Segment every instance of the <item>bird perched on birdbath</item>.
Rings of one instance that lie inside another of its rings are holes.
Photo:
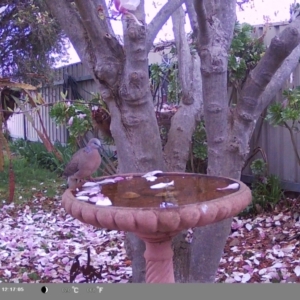
[[[87,178],[92,181],[91,175],[98,169],[101,163],[101,157],[99,153],[98,149],[101,148],[101,144],[100,140],[96,138],[93,138],[88,142],[87,146],[77,151],[72,157],[70,161],[65,168],[64,173],[63,171],[63,176],[67,177],[68,187],[74,189],[79,186],[84,179]]]

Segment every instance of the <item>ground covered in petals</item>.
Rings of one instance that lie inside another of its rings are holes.
[[[94,282],[126,283],[131,281],[131,261],[127,258],[124,246],[124,232],[96,229],[91,226],[83,224],[66,214],[60,203],[60,197],[49,198],[39,195],[29,202],[18,205],[2,205],[0,212],[0,282],[20,283],[25,282],[70,282],[70,277],[74,283],[85,282],[87,278],[84,271],[88,271],[88,264],[95,272]],[[279,206],[271,213],[263,213],[252,218],[235,217],[232,224],[232,231],[228,239],[216,278],[216,282],[240,283],[281,282],[300,282],[300,223],[299,216],[300,208],[297,199],[289,199],[289,206]],[[90,251],[90,261],[88,261],[88,251]],[[74,272],[76,268],[82,272]]]
[[[86,249],[90,249],[91,265],[97,270],[101,270],[100,275],[96,282],[128,282],[131,277],[131,262],[127,259],[123,244],[124,236],[123,232],[96,229],[91,226],[86,225],[66,214],[60,203],[59,199],[41,197],[23,205],[16,206],[12,204],[2,206],[0,213],[0,282],[10,282],[14,283],[25,282],[70,282],[70,273],[76,257],[82,267],[86,266],[88,257]],[[78,273],[73,282],[77,283],[85,281],[84,271]]]

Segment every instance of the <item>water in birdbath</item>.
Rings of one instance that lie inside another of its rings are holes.
[[[200,202],[208,201],[228,195],[235,192],[239,189],[239,184],[232,180],[225,178],[185,173],[184,175],[180,174],[169,174],[159,173],[154,176],[151,175],[147,177],[137,176],[123,177],[114,177],[105,180],[100,184],[96,182],[88,184],[73,193],[78,200],[86,201],[91,204],[104,205],[111,205],[121,207],[137,207],[142,208],[159,207],[164,208],[190,204]],[[104,202],[100,201],[101,197]]]

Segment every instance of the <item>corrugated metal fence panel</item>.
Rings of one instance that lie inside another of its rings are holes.
[[[25,116],[25,121],[22,119],[24,118],[23,114],[16,114],[10,118],[8,122],[8,128],[13,138],[21,138],[26,139],[30,141],[41,141],[36,131],[29,120]],[[67,131],[65,126],[57,126],[54,121],[50,118],[49,113],[51,106],[47,105],[48,106],[42,106],[39,111],[43,124],[50,139],[53,143],[57,141],[63,144],[67,144]],[[42,94],[47,104],[57,102],[61,98],[60,93],[62,90],[62,86],[56,86],[49,88],[49,87],[42,89]],[[37,112],[33,111],[29,113],[34,121],[34,125],[39,131],[43,132],[42,123],[41,125],[40,119]],[[25,135],[24,132],[24,124],[25,126]]]
[[[270,43],[273,37],[277,35],[284,30],[289,23],[287,22],[277,22],[279,23],[274,23],[267,25],[258,25],[254,26],[255,28],[254,36],[258,38],[265,34],[264,38],[264,42],[267,47]]]
[[[12,138],[16,139],[23,138],[23,139],[25,138],[24,133],[24,115],[22,114],[15,114],[10,118],[8,119],[7,124],[8,129]]]

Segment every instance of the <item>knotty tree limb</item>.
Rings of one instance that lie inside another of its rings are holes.
[[[222,161],[226,146],[228,117],[227,82],[228,53],[231,44],[236,17],[235,14],[235,0],[225,1],[194,0],[194,6],[196,11],[199,29],[199,43],[197,49],[201,59],[201,68],[203,87],[204,117],[207,136],[208,150],[208,166],[207,170],[208,174],[226,176],[228,175],[227,169],[223,167]]]
[[[179,7],[172,15],[173,28],[178,56],[179,80],[182,92],[182,98],[180,104],[180,108],[172,118],[171,125],[168,135],[168,140],[164,150],[164,155],[166,162],[167,170],[174,171],[185,171],[186,167],[186,164],[192,144],[192,135],[196,127],[196,123],[199,119],[201,113],[203,101],[202,94],[202,83],[200,69],[200,59],[197,53],[194,55],[191,54],[184,27],[185,23],[185,14],[182,7]]]
[[[268,100],[265,93],[264,98],[260,98],[275,74],[281,68],[288,57],[293,54],[293,50],[297,47],[300,41],[300,31],[298,31],[297,26],[300,28],[300,21],[296,21],[272,39],[271,43],[265,54],[256,67],[249,75],[242,90],[242,95],[231,117],[232,119],[232,127],[229,135],[227,151],[235,162],[233,165],[231,162],[231,167],[227,166],[235,176],[239,176],[245,160],[249,152],[248,144],[254,130],[257,119],[259,115],[262,111],[257,110],[259,106],[261,109],[266,106],[265,104],[270,102],[272,98],[268,97]],[[278,85],[277,92],[281,86]],[[262,104],[262,100],[267,103]],[[292,70],[290,68],[289,73],[290,74]]]
[[[155,16],[152,21],[148,24],[147,33],[146,48],[148,52],[149,52],[152,46],[154,40],[164,24],[165,24],[174,11],[180,6],[184,3],[184,0],[168,0],[168,1],[159,11]]]

